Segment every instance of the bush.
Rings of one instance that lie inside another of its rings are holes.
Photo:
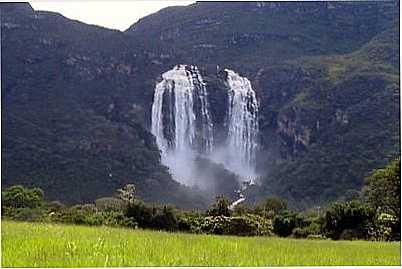
[[[201,233],[201,223],[203,222],[204,218],[201,216],[193,214],[187,214],[179,216],[178,221],[178,229],[181,231],[191,232],[194,233]]]
[[[101,225],[114,226],[121,226],[133,228],[137,228],[138,224],[131,218],[126,217],[122,212],[106,211],[98,211],[94,210],[90,207],[82,206],[80,205],[57,212],[53,212],[49,214],[50,221],[83,225],[97,226]]]
[[[365,198],[366,198],[369,205],[377,210],[376,216],[370,232],[371,237],[376,240],[400,240],[400,231],[401,227],[400,220],[401,211],[400,207],[401,201],[400,158],[391,162],[386,168],[375,170],[366,180],[366,185],[364,189]]]
[[[96,200],[95,201],[95,205],[98,210],[103,211],[119,211],[123,212],[124,211],[126,207],[126,203],[122,200],[117,198],[111,197],[104,197]]]
[[[247,214],[249,215],[233,217],[229,218],[229,221],[225,227],[224,234],[230,235],[247,236],[256,236],[260,235],[262,236],[271,235],[273,229],[271,220],[262,218],[262,217],[255,215]]]
[[[292,234],[293,230],[298,227],[302,228],[308,225],[302,216],[292,212],[288,211],[284,211],[284,212],[280,214],[275,216],[273,222],[273,230],[275,234],[282,237],[286,237]]]
[[[348,238],[354,237],[361,238],[369,238],[369,228],[373,222],[374,218],[374,212],[368,205],[363,203],[360,201],[355,200],[355,201],[346,202],[342,203],[334,203],[326,213],[325,216],[324,229],[328,237],[335,239],[340,239],[343,233],[343,238],[347,237]],[[351,231],[344,231],[349,230]]]
[[[221,216],[208,216],[201,220],[200,227],[201,232],[210,234],[227,235],[249,236],[266,235],[272,235],[272,222],[259,216],[249,214],[244,216],[229,217]]]
[[[224,216],[229,217],[231,214],[230,209],[229,211],[230,202],[226,197],[222,196],[218,196],[216,199],[216,201],[207,212],[207,215],[210,216]]]
[[[7,208],[5,207],[12,208],[34,208],[42,206],[44,197],[43,191],[39,188],[26,188],[20,185],[15,185],[17,186],[12,186],[2,191],[2,208]]]
[[[281,198],[275,197],[272,197],[268,198],[262,203],[256,206],[254,210],[255,213],[263,216],[279,214],[287,209],[287,201]]]
[[[378,213],[375,218],[374,222],[370,228],[369,231],[370,238],[373,240],[382,240],[387,241],[396,240],[400,240],[400,231],[395,231],[395,227],[397,222],[398,222],[398,218],[390,214],[384,213]]]
[[[357,229],[346,229],[342,231],[339,237],[340,240],[356,240],[364,237],[361,230]]]
[[[46,214],[43,208],[8,208],[6,209],[7,211],[6,216],[10,218],[15,220],[26,221],[39,221],[43,220]]]
[[[152,224],[153,212],[157,210],[154,209],[149,207],[143,202],[139,200],[135,200],[127,206],[125,213],[125,216],[133,219],[138,223],[139,227],[146,228],[152,228]]]
[[[320,225],[318,224],[313,222],[308,226],[303,228],[299,227],[294,228],[292,232],[292,237],[297,238],[306,238],[310,236],[319,235],[321,232]]]
[[[209,216],[204,218],[200,224],[200,228],[201,232],[211,234],[217,234],[219,235],[224,234],[225,226],[226,226],[228,221],[229,221],[229,217],[221,216]]]
[[[175,211],[173,207],[169,206],[157,207],[159,206],[148,206],[143,202],[139,200],[135,200],[126,207],[125,216],[131,218],[137,222],[139,227],[144,228],[149,228],[161,230],[171,231],[175,231],[179,229],[179,222]],[[182,227],[185,224],[181,223]]]
[[[152,219],[152,228],[155,228],[161,230],[174,231],[178,230],[178,222],[172,207],[164,206],[162,211],[155,214],[154,215]]]

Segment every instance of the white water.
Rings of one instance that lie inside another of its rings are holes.
[[[194,159],[197,151],[211,152],[213,145],[213,126],[209,112],[208,105],[206,87],[196,66],[177,65],[172,70],[165,72],[162,76],[163,80],[156,85],[152,110],[152,122],[151,131],[156,137],[156,141],[159,147],[162,151],[162,163],[168,166],[174,178],[179,181],[188,185],[193,185],[197,183],[193,173],[194,169]],[[170,114],[168,125],[172,129],[174,129],[174,136],[169,137],[165,137],[164,113]],[[201,134],[200,140],[201,146],[195,140],[196,132]],[[195,101],[199,102],[200,112],[195,111]]]
[[[226,69],[227,74],[228,98],[227,117],[225,125],[227,135],[226,142],[222,145],[214,145],[213,132],[213,125],[210,110],[207,91],[201,75],[196,66],[177,65],[173,69],[162,74],[162,81],[156,85],[152,110],[152,123],[151,132],[155,135],[157,143],[162,152],[162,163],[168,166],[175,180],[188,185],[203,185],[202,175],[197,175],[194,160],[197,154],[207,154],[212,161],[223,164],[229,170],[240,176],[240,180],[249,180],[253,183],[256,176],[255,167],[255,156],[257,147],[258,123],[258,104],[255,93],[248,79],[239,75],[233,71]]]
[[[240,198],[232,203],[232,204],[229,205],[228,209],[232,210],[239,204],[246,200],[243,196],[242,198]]]
[[[223,163],[227,168],[240,176],[242,180],[251,180],[253,183],[256,176],[255,167],[255,157],[257,146],[257,137],[259,129],[258,122],[258,114],[259,108],[255,93],[248,79],[239,75],[232,70],[224,69],[227,73],[227,84],[229,88],[228,95],[228,105],[226,125],[227,129],[227,140],[223,150],[217,150],[212,158]]]

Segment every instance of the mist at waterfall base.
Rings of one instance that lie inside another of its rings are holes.
[[[198,188],[212,197],[219,194],[233,196],[234,190],[239,189],[241,181],[248,180],[254,181],[257,175],[255,171],[255,154],[257,146],[258,122],[258,103],[254,92],[248,79],[240,76],[236,73],[226,69],[227,76],[226,80],[228,101],[226,112],[227,117],[224,124],[225,140],[218,144],[214,138],[214,123],[211,113],[208,93],[202,77],[196,66],[178,65],[172,69],[162,74],[162,81],[156,84],[152,109],[152,121],[151,132],[155,135],[157,144],[162,153],[161,162],[168,167],[170,172],[175,180],[188,186]]]

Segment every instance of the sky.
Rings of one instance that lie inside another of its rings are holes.
[[[176,1],[164,0],[165,1],[137,0],[114,1],[108,0],[99,1],[93,0],[89,1],[67,0],[55,0],[51,1],[47,0],[28,1],[35,10],[44,10],[57,12],[68,18],[78,20],[90,24],[100,25],[107,28],[116,29],[123,31],[144,16],[154,13],[163,8],[168,6],[187,5],[196,2],[185,0]]]

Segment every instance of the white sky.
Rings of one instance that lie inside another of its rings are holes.
[[[113,1],[109,0],[99,1],[87,1],[55,0],[51,1],[47,0],[28,1],[35,10],[44,10],[57,12],[68,18],[78,20],[90,24],[94,24],[113,29],[124,30],[144,16],[151,14],[167,6],[188,5],[195,2],[187,0],[174,1],[166,0],[162,1],[140,0]]]

